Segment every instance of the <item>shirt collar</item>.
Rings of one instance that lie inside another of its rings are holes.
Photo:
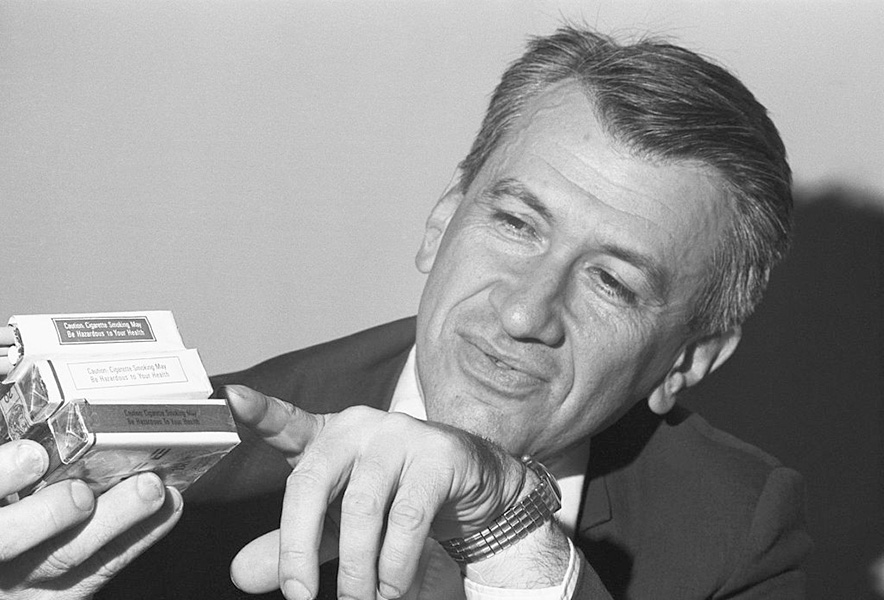
[[[422,393],[416,371],[415,346],[412,347],[393,393],[389,412],[398,412],[406,414],[414,418],[425,421],[427,417]]]

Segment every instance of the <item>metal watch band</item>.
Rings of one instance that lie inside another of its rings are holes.
[[[553,514],[561,508],[561,492],[556,481],[545,467],[528,455],[521,457],[522,463],[537,475],[539,480],[535,487],[520,501],[510,507],[489,526],[478,532],[464,538],[456,538],[439,542],[444,550],[457,562],[461,564],[473,563],[487,558],[511,546],[553,518]]]

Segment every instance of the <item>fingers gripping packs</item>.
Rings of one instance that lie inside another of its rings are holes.
[[[0,336],[0,355],[5,355],[12,368],[0,384],[0,443],[25,437],[43,444],[50,456],[50,467],[42,480],[19,495],[26,495],[60,479],[81,478],[98,494],[131,474],[147,470],[156,472],[170,485],[182,491],[240,442],[226,401],[208,398],[212,389],[196,350],[185,348],[170,311],[146,311],[134,313],[117,313],[13,316]]]

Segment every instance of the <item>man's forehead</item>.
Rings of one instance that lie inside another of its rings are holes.
[[[502,181],[515,181],[532,193],[542,195],[542,185],[589,195],[602,202],[617,200],[621,208],[628,210],[633,202],[636,215],[653,208],[665,211],[674,209],[673,202],[689,198],[695,199],[699,205],[686,207],[692,212],[727,208],[716,204],[725,204],[725,179],[712,167],[696,161],[678,161],[654,157],[649,153],[638,154],[611,137],[606,127],[600,122],[588,93],[577,82],[567,81],[558,83],[528,101],[523,111],[502,138],[477,177],[485,194]],[[524,181],[525,173],[532,173],[531,181]]]
[[[583,88],[574,83],[565,83],[553,87],[530,101],[478,175],[470,193],[487,197],[509,196],[550,215],[569,228],[576,222],[587,227],[581,231],[585,241],[624,249],[617,254],[653,257],[681,275],[693,277],[703,271],[730,216],[723,176],[710,167],[694,162],[650,159],[628,151],[608,136]]]

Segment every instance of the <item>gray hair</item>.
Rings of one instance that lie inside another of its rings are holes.
[[[607,134],[635,155],[646,159],[698,162],[714,169],[724,180],[733,219],[711,257],[711,266],[698,294],[687,325],[696,333],[720,333],[743,322],[753,311],[765,289],[771,268],[785,255],[790,243],[792,197],[790,170],[782,140],[764,108],[735,76],[698,54],[663,41],[645,39],[625,45],[589,30],[567,25],[550,36],[532,39],[525,54],[508,68],[493,95],[480,131],[467,157],[461,163],[460,189],[466,192],[490,155],[521,113],[526,103],[555,83],[570,80],[579,83],[587,93]]]

